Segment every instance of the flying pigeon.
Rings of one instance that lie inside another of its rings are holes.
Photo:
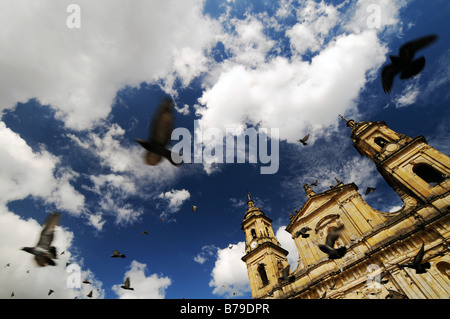
[[[48,295],[51,295],[54,291],[51,289],[49,289]]]
[[[293,275],[289,275],[290,273],[290,266],[288,265],[281,271],[281,275],[278,279],[279,282],[290,282],[290,283],[295,281],[295,276]]]
[[[312,229],[306,226],[304,228],[303,226],[300,230],[295,233],[295,237],[297,237],[301,235],[303,239],[304,238],[307,238],[311,235],[307,233],[308,231],[312,230]]]
[[[192,211],[195,211],[193,212],[197,211],[197,206],[192,205],[194,206],[192,206]]]
[[[11,298],[14,297],[15,294],[13,293],[15,292],[11,292]]]
[[[149,235],[149,234],[148,230],[144,230],[140,233],[147,235]]]
[[[87,297],[92,298],[92,291],[93,293],[92,289],[88,294]]]
[[[231,249],[233,248],[233,245],[231,244],[229,244],[228,248]]]
[[[125,284],[120,287],[127,290],[134,290],[134,288],[131,288],[130,285],[130,281],[129,277],[127,277],[124,283]]]
[[[46,219],[43,225],[43,229],[41,232],[39,240],[36,247],[25,247],[21,249],[25,251],[34,255],[34,258],[37,264],[42,267],[48,265],[56,266],[56,263],[52,260],[57,258],[56,253],[56,249],[54,246],[50,246],[53,240],[54,234],[54,230],[55,226],[59,224],[60,217],[60,213],[54,212]]]
[[[113,250],[113,255],[109,256],[113,258],[120,258],[118,257],[123,258],[127,257],[125,255],[120,253],[116,250]]]
[[[416,270],[416,274],[422,274],[427,272],[426,268],[427,269],[429,269],[431,265],[429,264],[431,263],[427,262],[422,263],[422,262],[424,255],[424,243],[423,243],[421,248],[414,258],[412,263],[398,264],[397,266],[401,267],[402,268],[406,267],[415,269]]]
[[[181,164],[181,156],[167,149],[167,147],[171,140],[171,135],[173,130],[174,116],[174,105],[173,100],[167,97],[162,100],[159,105],[152,120],[149,136],[148,140],[137,138],[134,140],[139,143],[142,147],[146,149],[145,158],[146,164],[154,166],[158,164],[163,157],[169,160],[172,164],[176,166]],[[176,159],[177,163],[172,159]]]
[[[92,283],[88,280],[86,279],[82,281],[84,282],[82,283],[86,284],[90,284]]]
[[[369,195],[368,194],[375,191],[377,189],[372,187],[367,187],[366,192],[365,190],[365,195]]]
[[[306,141],[308,140],[309,136],[309,134],[308,134],[302,139],[301,139],[296,140],[304,145],[307,145]]]
[[[318,246],[320,250],[328,255],[329,259],[337,259],[342,258],[345,254],[348,248],[344,247],[334,248],[334,245],[336,241],[339,237],[344,227],[344,225],[340,225],[337,229],[332,230],[327,236],[326,239],[325,244],[321,244],[313,243]]]
[[[5,268],[10,266],[10,263],[7,263],[5,267]]]
[[[428,46],[437,40],[438,36],[433,34],[433,35],[424,36],[408,42],[401,46],[399,52],[399,56],[390,55],[391,64],[389,64],[383,67],[381,75],[382,79],[382,86],[385,93],[389,93],[392,89],[394,78],[400,72],[400,79],[408,79],[414,77],[422,71],[425,65],[425,57],[422,56],[414,60],[415,53],[419,50]]]
[[[314,182],[309,185],[313,186],[317,186],[318,182],[318,180],[315,180]]]

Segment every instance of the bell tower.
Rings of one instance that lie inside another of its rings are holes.
[[[272,220],[259,208],[254,206],[254,202],[248,193],[248,207],[244,216],[241,229],[244,231],[246,239],[245,244],[245,255],[241,258],[246,264],[253,298],[259,298],[266,297],[279,282],[281,277],[290,273],[290,267],[286,257],[289,252],[282,248],[275,236],[272,227]]]
[[[450,186],[450,158],[444,154],[429,146],[424,136],[414,138],[395,132],[388,127],[385,122],[356,122],[352,120],[348,120],[341,116],[347,122],[347,126],[351,128],[351,138],[354,146],[360,154],[367,157],[376,164],[377,169],[388,183],[400,196],[406,205],[413,206],[417,203],[426,203],[439,196],[445,194]]]

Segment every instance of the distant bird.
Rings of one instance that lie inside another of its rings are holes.
[[[172,99],[167,97],[161,101],[153,117],[148,140],[137,138],[134,140],[139,143],[142,147],[146,149],[145,158],[146,165],[157,165],[161,161],[163,157],[170,161],[175,166],[182,164],[182,160],[180,155],[167,149],[167,147],[171,140],[171,135],[173,130],[174,118],[174,104]],[[178,164],[174,162],[175,157],[178,162]]]
[[[65,251],[63,251],[59,254],[61,255],[65,254]]]
[[[51,289],[49,289],[48,294],[49,295],[51,295],[54,291]]]
[[[43,225],[43,229],[41,232],[39,240],[36,247],[25,247],[21,249],[25,251],[34,255],[34,258],[37,264],[42,267],[48,265],[54,266],[57,264],[52,260],[57,258],[56,253],[56,249],[54,246],[50,246],[53,240],[54,234],[54,230],[55,226],[59,224],[60,217],[60,213],[53,212],[46,220]]]
[[[27,270],[26,273],[29,273],[30,271],[31,270]]]
[[[233,292],[234,297],[236,294],[237,296],[237,292]]]
[[[296,140],[299,142],[303,144],[303,145],[307,145],[306,141],[308,140],[309,136],[309,134],[307,134],[304,138]]]
[[[88,293],[87,297],[92,298],[92,295],[93,291],[92,290]]]
[[[377,189],[372,187],[367,187],[366,192],[365,190],[365,195],[369,195],[368,194],[375,191]]]
[[[192,205],[192,211],[195,211],[193,212],[197,211],[197,206]]]
[[[231,249],[233,248],[233,245],[231,244],[230,243],[228,248]]]
[[[318,182],[318,180],[315,180],[314,182],[309,185],[313,186],[317,186]]]
[[[10,266],[10,263],[7,263],[5,266],[5,268]]]
[[[92,283],[88,280],[86,279],[82,281],[84,282],[82,283],[86,284],[90,284]]]
[[[427,272],[427,271],[431,266],[429,262],[426,262],[422,263],[424,255],[424,244],[423,242],[421,248],[414,258],[412,263],[398,264],[396,265],[401,268],[402,268],[406,267],[411,268],[416,270],[416,274],[422,274]]]
[[[122,258],[125,258],[126,256],[124,254],[120,253],[116,250],[113,250],[113,255],[112,255],[109,257],[116,258],[120,258],[118,257]]]
[[[307,238],[311,235],[307,233],[308,231],[313,230],[309,227],[305,226],[306,227],[303,227],[298,231],[295,233],[295,237],[297,237],[301,235],[302,237],[303,238]]]
[[[149,234],[148,230],[144,230],[140,233],[142,234],[149,235]]]
[[[130,285],[130,281],[129,277],[127,277],[124,283],[125,284],[120,287],[127,290],[134,290],[134,288],[131,288]]]
[[[400,79],[408,79],[414,77],[422,71],[425,65],[425,57],[423,56],[413,60],[416,52],[428,46],[437,40],[438,36],[433,34],[433,35],[424,36],[408,42],[402,45],[399,50],[399,56],[390,55],[391,64],[389,64],[383,67],[381,75],[382,79],[382,86],[385,93],[389,93],[392,89],[394,78],[400,72]]]
[[[11,292],[11,298],[14,297],[15,293],[13,292]]]
[[[327,291],[325,291],[319,299],[325,299],[327,294]]]
[[[342,225],[337,228],[332,230],[331,231],[327,236],[326,239],[325,244],[321,244],[313,243],[318,246],[320,250],[328,255],[329,259],[337,259],[342,258],[345,254],[347,250],[345,246],[337,248],[333,248],[336,241],[339,237],[344,227],[344,225]]]

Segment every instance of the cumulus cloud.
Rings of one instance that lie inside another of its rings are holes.
[[[159,195],[159,198],[164,199],[168,202],[168,207],[171,212],[175,212],[179,210],[184,202],[186,200],[190,198],[190,192],[184,189],[180,190],[176,190],[172,189],[171,191],[168,191]]]
[[[136,86],[143,82],[159,81],[169,92],[176,78],[180,78],[185,84],[204,71],[208,60],[203,53],[213,46],[218,23],[203,15],[203,0],[173,1],[134,1],[124,6],[121,0],[79,1],[81,28],[68,28],[66,21],[70,14],[66,10],[71,1],[19,1],[7,0],[0,3],[0,20],[4,21],[3,31],[0,35],[0,45],[4,50],[0,58],[1,73],[0,78],[0,110],[14,107],[18,101],[23,102],[34,97],[43,104],[48,104],[57,111],[57,115],[69,127],[76,129],[89,129],[99,120],[107,117],[117,91],[125,85]]]
[[[219,248],[214,245],[206,245],[202,247],[200,252],[194,257],[194,261],[200,264],[202,264],[206,262],[209,258],[215,255],[218,249]]]
[[[1,268],[0,275],[0,298],[11,298],[11,293],[15,292],[13,298],[31,299],[36,298],[42,299],[47,298],[84,298],[92,288],[98,289],[95,298],[103,298],[104,292],[101,284],[90,270],[82,269],[83,263],[76,254],[72,253],[72,244],[74,237],[73,233],[62,226],[56,226],[53,244],[57,249],[57,265],[42,267],[37,266],[32,255],[21,250],[22,247],[33,246],[37,243],[42,227],[35,219],[25,220],[1,207],[0,208],[0,249],[2,253],[0,257],[0,264]],[[93,283],[88,287],[80,282],[87,277]],[[68,262],[78,267],[78,273],[75,268],[65,268]],[[50,288],[55,292],[47,296]],[[76,285],[77,281],[81,285]]]
[[[241,296],[249,293],[250,289],[247,271],[245,263],[240,259],[245,253],[245,242],[239,242],[236,244],[232,244],[234,248],[230,249],[228,247],[217,250],[217,258],[213,269],[211,273],[211,279],[209,283],[209,287],[214,287],[212,293],[218,295],[228,298],[235,296]]]
[[[147,270],[147,265],[134,260],[133,260],[128,268],[130,268],[124,275],[122,283],[117,284],[112,287],[112,289],[120,299],[164,299],[165,297],[166,290],[171,284],[171,278],[154,273],[146,276]],[[121,288],[127,277],[130,277],[130,287],[134,288],[134,290],[126,290]]]
[[[4,122],[0,121],[0,204],[4,205],[10,201],[22,199],[31,196],[42,199],[49,204],[57,205],[58,209],[63,209],[75,215],[80,215],[83,209],[84,201],[84,196],[74,189],[70,182],[76,178],[77,174],[68,168],[59,166],[60,159],[42,148],[39,152],[33,152],[32,148],[16,133],[7,127]]]
[[[419,96],[419,89],[417,84],[417,80],[414,80],[414,82],[410,83],[403,91],[402,93],[394,98],[394,102],[397,108],[404,107],[411,105],[415,103]]]
[[[286,226],[280,226],[275,233],[276,238],[277,238],[280,243],[281,247],[288,251],[289,253],[287,257],[290,267],[291,271],[293,271],[297,268],[299,256],[297,246],[296,246],[291,234],[286,231]]]

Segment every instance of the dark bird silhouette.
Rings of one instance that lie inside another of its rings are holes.
[[[307,145],[306,141],[308,140],[309,136],[309,134],[307,134],[304,138],[296,140],[299,142],[303,144],[303,145]]]
[[[153,117],[148,140],[137,138],[134,140],[139,143],[142,147],[146,149],[145,158],[146,165],[157,165],[161,161],[163,157],[170,161],[175,166],[182,164],[182,159],[180,155],[167,149],[167,147],[171,140],[171,135],[173,130],[174,120],[174,105],[173,100],[167,97],[161,101]],[[176,159],[177,163],[173,160]]]
[[[306,226],[304,227],[302,227],[299,231],[298,230],[295,234],[296,237],[301,236],[303,237],[301,238],[307,238],[311,235],[307,233],[308,231],[312,230],[312,229]]]
[[[51,295],[54,291],[51,289],[49,289],[48,294],[49,295]]]
[[[327,291],[325,291],[319,299],[325,299],[327,294]]]
[[[129,277],[127,277],[124,283],[125,284],[120,287],[127,290],[134,290],[134,288],[130,287],[130,281]]]
[[[93,293],[92,295],[93,291],[92,290],[88,293],[87,297],[92,298],[92,297]]]
[[[148,230],[144,230],[140,233],[147,235],[149,235],[149,234]]]
[[[228,248],[231,249],[233,248],[233,245],[231,244],[229,244]]]
[[[317,186],[318,182],[318,180],[315,180],[314,182],[309,185],[313,186]]]
[[[11,292],[11,298],[14,297],[15,293],[13,292]]]
[[[118,257],[122,258],[125,258],[126,256],[124,254],[120,253],[116,250],[114,250],[113,253],[114,254],[109,257],[116,258],[120,258]]]
[[[423,69],[426,61],[424,55],[414,60],[414,57],[417,51],[428,46],[437,40],[438,36],[433,34],[433,35],[424,36],[411,41],[407,42],[400,47],[398,56],[390,55],[391,64],[386,65],[382,70],[382,86],[385,93],[389,93],[392,88],[395,76],[400,73],[400,79],[408,79],[413,77],[420,73]]]
[[[86,284],[90,284],[92,283],[88,280],[86,279],[82,281],[84,282],[82,283]]]
[[[290,266],[288,265],[281,271],[281,275],[278,279],[279,282],[293,282],[295,281],[295,277],[294,275],[290,275]]]
[[[10,263],[7,263],[5,266],[5,268],[10,266]]]
[[[59,224],[60,217],[60,213],[54,212],[46,219],[43,225],[39,240],[36,247],[25,247],[21,249],[25,251],[34,255],[34,258],[37,264],[42,267],[48,265],[55,266],[56,264],[53,259],[57,259],[56,252],[56,248],[51,245],[54,235],[54,230],[55,226]]]
[[[401,268],[408,267],[408,268],[412,268],[416,270],[416,274],[422,274],[427,272],[427,271],[431,266],[429,262],[426,262],[422,263],[422,262],[424,255],[424,243],[423,243],[421,248],[414,258],[412,263],[408,263],[400,264],[396,265]]]
[[[195,211],[193,212],[197,211],[197,206],[192,205],[194,206],[192,206],[192,211]]]
[[[365,195],[369,195],[368,194],[375,191],[377,189],[372,187],[367,187],[366,192],[365,190]]]
[[[318,246],[320,250],[328,255],[329,259],[337,259],[342,258],[345,254],[348,248],[344,247],[334,248],[334,245],[336,241],[339,237],[344,227],[344,225],[342,225],[337,228],[330,231],[326,238],[325,244],[321,244],[313,243]]]

